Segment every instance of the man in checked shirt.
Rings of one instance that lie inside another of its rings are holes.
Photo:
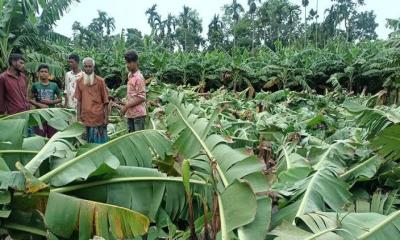
[[[127,86],[127,101],[125,105],[114,104],[128,120],[128,131],[131,132],[142,130],[144,130],[145,126],[146,110],[146,101],[145,80],[139,69],[138,64],[138,54],[134,51],[128,51],[125,55],[125,59],[128,71],[129,71]]]

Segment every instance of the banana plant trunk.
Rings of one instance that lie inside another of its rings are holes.
[[[211,228],[212,232],[212,236],[211,239],[214,240],[217,238],[217,233],[219,232],[220,228],[220,222],[219,209],[218,198],[217,193],[214,193],[213,196],[213,205],[212,222]]]
[[[188,192],[186,192],[186,196],[188,201],[189,213],[189,221],[190,235],[190,239],[193,240],[197,240],[196,232],[195,228],[194,219],[194,211],[192,197],[190,193]]]

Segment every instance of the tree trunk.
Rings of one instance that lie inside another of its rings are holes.
[[[346,16],[345,20],[345,24],[346,34],[346,40],[348,43],[349,39],[349,33],[348,20]]]
[[[337,37],[338,33],[337,26],[339,23],[339,12],[337,12],[336,17],[335,24],[334,22],[335,37]]]
[[[251,49],[253,55],[254,53],[254,41],[255,35],[254,20],[254,14],[251,14],[252,24],[252,44]]]
[[[206,240],[209,240],[208,219],[207,220],[208,212],[208,208],[207,203],[203,198],[202,202],[203,206],[204,222],[204,238],[202,239]]]
[[[267,46],[267,38],[266,40],[267,33],[267,29],[265,26],[264,33],[264,38],[263,36],[264,40],[264,45]]]
[[[236,31],[237,21],[235,21],[234,30],[234,34],[233,45],[234,50],[236,46]]]
[[[212,237],[211,237],[213,240],[216,239],[217,233],[219,232],[220,228],[220,218],[219,213],[218,198],[216,193],[214,193],[213,196],[213,207],[212,222],[211,226],[212,230]]]
[[[195,232],[194,218],[194,214],[192,198],[190,194],[191,193],[186,193],[186,195],[189,207],[189,222],[190,236],[190,240],[197,240],[196,231]]]
[[[364,86],[362,91],[361,96],[365,96],[367,93],[367,86]]]
[[[306,18],[307,14],[307,8],[305,5],[304,10],[304,20],[305,26],[304,41],[304,47],[308,46],[307,45],[307,22]]]
[[[187,47],[187,29],[185,29],[185,34],[184,39],[185,37],[184,42],[183,50],[186,51]]]
[[[353,77],[350,77],[349,80],[348,89],[349,93],[353,90],[352,86],[353,82]]]
[[[317,0],[316,5],[316,13],[317,13],[315,21],[315,40],[316,48],[318,48],[318,8],[319,0]]]

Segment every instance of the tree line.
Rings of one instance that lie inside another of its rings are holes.
[[[303,0],[301,6],[292,3],[288,0],[247,0],[247,6],[243,6],[237,0],[233,0],[229,4],[223,5],[221,13],[216,13],[208,25],[208,29],[203,29],[203,21],[200,17],[198,11],[187,6],[183,6],[182,11],[177,15],[170,14],[163,16],[159,13],[156,3],[145,11],[151,31],[149,35],[156,44],[170,50],[194,51],[201,50],[230,50],[237,47],[253,50],[262,46],[273,48],[278,40],[285,46],[293,44],[313,44],[318,47],[325,46],[329,39],[336,37],[341,37],[351,42],[377,39],[376,28],[376,14],[372,11],[358,11],[359,7],[365,5],[365,0],[332,0],[331,7],[322,11],[318,11],[318,1],[316,6],[310,6],[308,0]],[[74,43],[80,46],[91,47],[99,46],[104,43],[104,39],[110,38],[110,34],[115,30],[115,19],[103,11],[98,11],[98,15],[87,27],[76,21],[72,27],[74,32],[73,37]],[[139,48],[143,46],[144,35],[140,30],[133,28],[128,28],[124,34],[129,45]],[[206,38],[201,34],[207,30]],[[304,14],[302,21],[302,10]]]

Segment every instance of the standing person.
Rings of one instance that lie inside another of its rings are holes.
[[[108,117],[109,113],[108,108],[108,92],[104,80],[100,77],[94,74],[95,61],[91,58],[85,58],[83,61],[83,76],[77,81],[76,90],[74,95],[77,100],[77,118],[86,128],[86,140],[90,143],[104,143],[108,141],[107,131]]]
[[[27,89],[26,78],[23,72],[24,70],[24,60],[22,54],[11,54],[9,58],[9,69],[4,72],[0,75],[0,115],[10,115],[29,110],[30,106],[27,96]]]
[[[76,109],[77,103],[77,101],[74,96],[76,87],[76,84],[77,80],[81,78],[83,73],[79,67],[79,63],[80,59],[78,55],[74,54],[71,54],[68,59],[68,60],[70,67],[70,71],[66,73],[65,78],[65,103],[64,107],[67,108]]]
[[[125,55],[126,66],[129,71],[127,87],[127,102],[124,106],[115,104],[113,105],[121,110],[121,113],[125,115],[128,120],[128,131],[131,132],[137,131],[145,129],[146,107],[146,99],[145,82],[144,78],[139,69],[138,64],[139,59],[138,54],[134,51],[128,51]]]
[[[34,83],[32,86],[31,93],[32,99],[31,97],[30,103],[38,108],[51,108],[56,106],[54,105],[61,103],[60,91],[57,84],[53,82],[50,82],[49,66],[45,64],[41,64],[38,68],[38,73],[39,81]],[[43,130],[38,127],[35,128],[35,134],[45,137],[50,138],[56,133],[56,129],[50,127],[46,121],[43,125]]]

